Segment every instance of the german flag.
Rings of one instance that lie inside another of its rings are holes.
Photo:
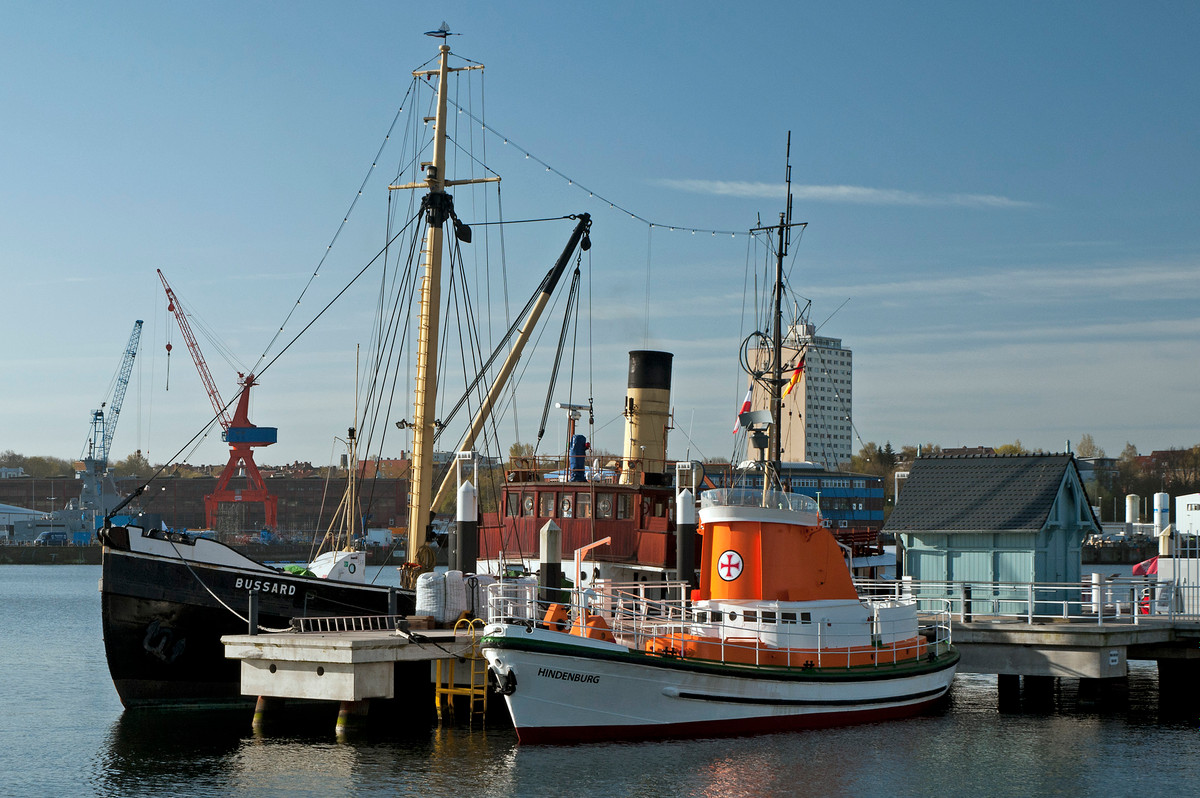
[[[796,365],[788,383],[783,391],[782,396],[787,397],[795,386],[804,370],[805,364],[805,355],[802,355]]]

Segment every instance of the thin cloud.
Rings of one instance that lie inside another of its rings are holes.
[[[988,194],[929,194],[891,189],[836,185],[832,186],[802,185],[791,187],[795,199],[812,202],[831,202],[868,205],[970,207],[993,208],[1025,208],[1034,207],[1033,203]],[[785,196],[785,184],[742,181],[696,180],[661,179],[655,182],[659,185],[685,192],[747,198],[773,198]]]
[[[886,282],[820,286],[820,293],[831,296],[845,296],[890,298],[917,296],[923,299],[972,295],[1011,296],[1027,303],[1057,301],[1069,296],[1077,301],[1089,297],[1104,299],[1120,296],[1127,300],[1141,300],[1168,297],[1175,299],[1200,297],[1200,285],[1195,264],[1191,262],[1166,262],[1132,261],[1113,265],[1092,263],[1067,266],[1048,264],[1039,268],[1019,268],[975,273],[918,276],[911,279]]]

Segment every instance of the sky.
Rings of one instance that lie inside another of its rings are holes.
[[[796,232],[786,265],[794,301],[810,304],[813,323],[854,352],[853,442],[970,446],[1012,443],[1058,452],[1087,433],[1112,457],[1132,442],[1141,452],[1200,444],[1200,158],[1200,5],[1180,2],[845,3],[443,3],[435,12],[413,2],[5,3],[0,7],[0,276],[0,450],[73,459],[84,453],[92,410],[107,398],[135,319],[146,322],[110,459],[141,449],[154,461],[224,462],[227,450],[215,433],[191,442],[212,414],[155,272],[161,268],[208,337],[198,338],[225,398],[236,393],[236,370],[271,357],[380,250],[389,176],[371,166],[394,119],[400,131],[422,109],[401,108],[412,74],[435,55],[438,41],[422,34],[447,22],[455,55],[487,66],[454,129],[502,179],[503,216],[509,220],[593,214],[573,384],[559,383],[556,400],[595,401],[597,446],[619,449],[627,351],[646,348],[674,352],[672,457],[727,457],[746,379],[737,366],[740,341],[756,328],[752,290],[769,252],[745,231],[777,220],[783,207],[788,132]],[[353,418],[355,345],[367,342],[377,277],[370,272],[267,370],[253,396],[251,421],[279,428],[279,444],[258,454],[259,463],[328,462]],[[515,229],[482,263],[506,270],[512,303],[519,307],[566,242],[570,221]],[[498,427],[505,442],[535,435],[561,307],[525,369],[517,409]],[[470,224],[484,214],[464,189],[456,206]],[[564,437],[562,412],[552,411],[548,440]],[[407,438],[393,433],[384,456],[407,449]],[[493,299],[489,323],[502,327],[503,305]]]

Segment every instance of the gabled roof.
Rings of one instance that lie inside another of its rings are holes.
[[[1046,455],[982,456],[943,456],[921,457],[914,462],[895,508],[884,527],[888,532],[947,531],[972,532],[1021,531],[1038,532],[1045,524],[1068,469],[1073,473],[1075,483],[1082,485],[1071,454]]]

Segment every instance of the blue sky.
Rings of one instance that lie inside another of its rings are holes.
[[[198,5],[153,3],[6,3],[0,13],[0,272],[3,276],[0,449],[76,458],[86,441],[90,411],[105,397],[134,319],[146,319],[143,345],[114,444],[116,458],[141,447],[156,461],[172,456],[207,419],[208,404],[177,332],[166,387],[166,308],[154,269],[162,268],[182,298],[246,365],[254,362],[294,304],[346,213],[417,68],[434,55],[437,43],[421,34],[447,20],[455,53],[485,64],[486,122],[512,143],[475,131],[503,180],[506,218],[593,213],[591,379],[577,379],[574,395],[595,396],[600,446],[619,448],[626,350],[647,347],[675,352],[673,456],[729,455],[731,418],[744,390],[735,353],[753,324],[741,312],[748,259],[763,259],[747,238],[652,229],[590,196],[579,185],[656,224],[741,232],[781,211],[785,139],[790,129],[796,220],[810,223],[789,259],[792,289],[813,303],[813,319],[855,352],[854,441],[992,446],[1014,441],[1055,451],[1087,432],[1113,456],[1129,441],[1142,451],[1200,443],[1200,304],[1200,69],[1200,6],[1183,3],[773,3],[445,4],[435,13],[416,3],[217,3]],[[259,455],[260,462],[327,461],[352,407],[353,347],[369,333],[369,295],[353,294],[269,371],[255,396],[251,420],[280,428],[280,443]],[[296,317],[305,319],[378,249],[385,192],[377,181],[368,187]],[[569,232],[561,226],[506,242],[513,296],[530,291]],[[518,434],[528,440],[542,401],[543,341],[525,379]],[[233,369],[201,339],[218,384],[232,396]],[[223,462],[224,446],[213,435],[189,455],[192,462]],[[528,152],[573,180],[571,184],[520,153]]]

